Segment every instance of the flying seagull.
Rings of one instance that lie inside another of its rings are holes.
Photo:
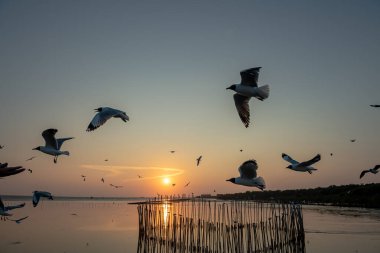
[[[29,158],[25,161],[30,161],[34,159],[35,158],[37,157],[35,156],[33,156]]]
[[[8,218],[8,220],[16,222],[18,224],[22,223],[20,222],[28,218],[30,216],[27,216],[16,220],[13,220]]]
[[[256,187],[262,190],[264,190],[266,186],[265,187],[265,182],[263,178],[261,177],[257,177],[257,172],[258,166],[256,161],[252,159],[252,160],[245,161],[238,169],[239,173],[240,173],[240,177],[232,178],[225,180],[236,184],[253,187]]]
[[[106,162],[108,162],[108,159],[103,160]]]
[[[174,183],[172,184],[173,188],[176,184]]]
[[[374,107],[376,108],[380,107],[380,105],[378,104],[374,104],[369,106]]]
[[[173,153],[171,154],[175,153],[175,150],[171,150],[170,153]]]
[[[269,85],[265,85],[258,88],[257,80],[258,82],[259,71],[261,67],[256,67],[254,68],[247,69],[240,72],[241,80],[241,84],[234,84],[227,88],[236,92],[234,96],[235,105],[241,120],[247,129],[248,125],[249,127],[250,121],[250,116],[249,101],[252,96],[262,101],[269,97]]]
[[[8,163],[0,163],[0,177],[5,177],[17,174],[22,172],[26,169],[21,166],[12,167],[8,167]]]
[[[183,187],[185,187],[189,186],[190,182],[189,182]]]
[[[198,167],[200,163],[202,158],[202,155],[200,156],[196,159],[197,163],[197,165]]]
[[[28,170],[31,174],[33,171],[32,169],[28,169]]]
[[[4,145],[0,145],[0,149],[3,149],[4,147]]]
[[[240,149],[240,152],[243,152],[243,149]]]
[[[349,141],[354,142],[356,141],[356,139],[352,139]]]
[[[104,181],[104,178],[101,178],[101,180],[104,184],[105,179]]]
[[[140,175],[138,175],[138,178],[142,178],[142,176]]]
[[[37,150],[42,152],[46,154],[54,156],[54,163],[57,163],[57,159],[59,155],[65,155],[69,156],[69,152],[67,151],[61,151],[60,149],[63,143],[68,140],[73,139],[73,137],[63,138],[57,139],[56,140],[55,135],[58,131],[57,129],[47,129],[42,132],[42,137],[44,138],[45,142],[45,146],[40,146],[33,149],[33,150]]]
[[[125,122],[129,120],[129,118],[125,112],[115,109],[108,107],[100,107],[94,110],[98,112],[93,118],[89,125],[86,131],[92,131],[98,128],[107,122],[110,118],[114,117],[115,118],[119,118]]]
[[[288,162],[292,164],[286,167],[295,171],[303,172],[307,172],[311,174],[312,174],[312,171],[318,170],[312,167],[310,166],[319,161],[320,161],[321,157],[320,153],[313,158],[307,161],[302,162],[298,162],[290,157],[290,156],[283,153],[282,156],[283,159]]]
[[[367,170],[363,170],[360,175],[360,179],[361,178],[367,173],[370,172],[374,174],[377,174],[379,171],[380,165],[377,165],[371,169]]]
[[[86,181],[86,176],[85,175],[81,175],[81,176],[83,179],[83,181]]]
[[[38,204],[41,197],[43,197],[47,198],[51,200],[53,200],[53,198],[50,192],[42,191],[34,191],[33,193],[33,197],[32,201],[33,203],[33,207],[36,207]]]

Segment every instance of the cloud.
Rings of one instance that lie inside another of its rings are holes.
[[[184,170],[176,168],[158,167],[144,167],[128,166],[98,165],[85,164],[80,166],[86,169],[93,170],[104,173],[108,176],[122,176],[126,179],[123,180],[124,182],[141,180],[154,179],[166,177],[171,177],[178,176],[184,173]],[[159,175],[151,176],[147,176],[144,174],[142,178],[137,178],[137,174],[133,174],[129,171],[153,171],[154,174],[161,173]],[[162,171],[165,174],[161,174]]]

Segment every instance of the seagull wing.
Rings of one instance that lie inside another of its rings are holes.
[[[360,180],[367,172],[368,174],[369,170],[363,170],[360,175]]]
[[[58,149],[58,146],[57,141],[55,137],[55,133],[56,134],[58,130],[56,129],[47,129],[42,132],[42,135],[45,141],[45,147],[51,147],[55,149]]]
[[[257,176],[257,171],[258,167],[256,161],[254,160],[249,160],[245,162],[238,168],[240,175],[241,178],[245,178],[249,179],[256,178]]]
[[[25,169],[20,166],[16,166],[18,167],[11,167],[1,168],[0,171],[0,177],[5,177],[17,174],[23,172]]]
[[[377,165],[372,169],[376,171],[379,170],[380,166],[380,165]]]
[[[29,216],[26,216],[17,220],[11,220],[17,222],[18,223],[22,221],[23,220],[27,219]]]
[[[103,110],[95,115],[89,125],[86,131],[92,131],[104,124],[111,118],[118,115],[121,111],[115,109],[109,108],[103,108]]]
[[[241,84],[244,85],[250,86],[257,87],[257,83],[259,74],[259,71],[261,67],[255,67],[257,68],[252,68],[244,70],[240,72],[241,78]]]
[[[284,153],[282,153],[282,158],[286,161],[292,164],[298,164],[299,162],[293,159],[288,155]]]
[[[307,161],[303,162],[298,165],[301,167],[306,167],[311,165],[319,161],[320,161],[321,157],[321,155],[319,154],[317,155],[313,158]]]
[[[235,105],[238,112],[239,116],[241,120],[244,124],[246,128],[249,126],[250,120],[250,115],[249,102],[250,98],[236,93],[234,96]]]
[[[0,196],[0,211],[5,212],[5,207],[3,202]]]
[[[11,206],[9,206],[5,207],[6,211],[13,210],[14,209],[21,208],[25,206],[25,203],[22,203],[22,204]]]
[[[57,139],[58,150],[60,150],[61,147],[63,143],[64,142],[71,139],[74,139],[74,137],[69,137],[67,138],[63,138]]]
[[[32,202],[34,207],[36,207],[38,204],[40,197],[40,195],[38,191],[35,191],[33,195],[33,197]]]

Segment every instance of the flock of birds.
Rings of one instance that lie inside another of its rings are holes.
[[[263,101],[269,97],[269,85],[258,86],[258,79],[261,66],[240,71],[241,81],[239,84],[233,84],[225,89],[235,91],[233,98],[239,117],[246,128],[250,126],[250,115],[249,100],[253,97],[261,101]],[[257,175],[258,166],[256,161],[252,159],[245,162],[239,166],[238,171],[241,176],[225,180],[232,183],[245,186],[256,187],[262,190],[266,188],[264,179]],[[70,152],[61,150],[63,143],[75,137],[56,138],[57,129],[50,128],[43,131],[42,136],[45,141],[45,145],[37,147],[33,149],[54,157],[53,162],[57,163],[58,157],[62,155],[69,156]],[[120,110],[108,107],[100,107],[94,110],[97,112],[89,124],[86,130],[88,132],[93,131],[103,125],[112,118],[118,118],[126,122],[130,120],[125,112]],[[282,158],[291,164],[286,168],[299,172],[307,172],[311,174],[318,169],[311,166],[321,160],[321,155],[319,154],[307,161],[299,162],[295,160],[288,155],[283,153]],[[25,203],[15,206],[5,206],[0,197],[0,213],[1,219],[7,219],[19,223],[29,217],[28,216],[15,220],[7,218],[12,215],[8,211],[25,206]],[[7,163],[0,164],[0,178],[17,174],[27,170],[21,166],[9,167]],[[41,197],[53,200],[51,193],[44,191],[34,191],[32,199],[33,207],[37,206]],[[360,179],[367,173],[378,173],[380,165],[376,165],[373,169],[363,170],[360,175]],[[199,166],[202,160],[202,155],[196,159],[196,166]],[[123,188],[119,185],[109,184],[112,188]],[[30,161],[36,158],[34,155],[25,161]],[[81,175],[83,181],[86,181],[86,175]],[[378,109],[379,105],[369,105]],[[174,154],[176,150],[171,150],[170,153]],[[185,187],[189,186],[190,182],[188,182]],[[1,144],[0,149],[5,148]],[[103,177],[100,181],[105,182]],[[356,142],[354,138],[351,142]],[[241,148],[239,152],[244,152]],[[27,169],[31,173],[34,171]],[[138,178],[143,178],[139,174]],[[173,182],[172,186],[177,185]]]

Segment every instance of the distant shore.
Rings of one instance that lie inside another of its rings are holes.
[[[354,184],[338,186],[331,186],[322,188],[320,187],[312,189],[305,189],[266,191],[259,192],[257,191],[248,191],[240,193],[228,194],[218,194],[215,198],[223,200],[252,200],[270,202],[293,202],[303,204],[324,205],[348,207],[380,208],[380,183],[375,184],[368,184],[354,185]]]

